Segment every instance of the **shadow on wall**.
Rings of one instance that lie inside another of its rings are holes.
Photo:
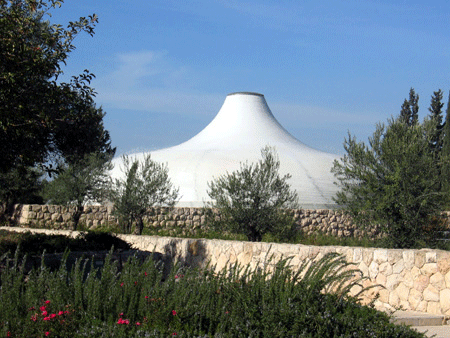
[[[189,240],[183,240],[175,238],[169,241],[164,247],[163,252],[165,262],[164,266],[171,270],[175,264],[180,268],[191,267],[198,268],[196,267],[202,268],[208,265],[209,261],[205,244],[202,240],[195,239]],[[170,272],[165,270],[165,274]]]

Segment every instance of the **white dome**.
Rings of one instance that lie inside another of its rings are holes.
[[[216,177],[239,169],[242,162],[252,163],[261,159],[261,149],[267,145],[275,148],[280,160],[280,174],[288,173],[292,176],[288,183],[298,192],[300,208],[329,208],[335,206],[332,197],[337,192],[337,188],[334,184],[334,176],[330,171],[334,161],[338,156],[313,149],[303,144],[287,132],[278,122],[272,114],[262,94],[246,92],[230,93],[219,112],[212,122],[193,138],[179,145],[172,147],[150,152],[152,160],[167,164],[170,178],[174,186],[180,188],[180,200],[177,206],[202,207],[206,201],[210,200],[207,191],[208,187],[207,183]],[[124,174],[121,171],[121,159],[117,157],[114,161],[115,166],[112,173],[113,178]],[[142,160],[147,153],[138,153],[130,155]]]

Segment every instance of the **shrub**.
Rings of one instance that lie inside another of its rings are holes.
[[[160,265],[150,259],[141,264],[137,259],[131,258],[119,274],[116,264],[107,259],[101,274],[93,272],[84,277],[84,262],[80,260],[70,272],[63,268],[53,272],[44,266],[31,272],[25,280],[18,259],[1,271],[0,308],[0,331],[5,335],[25,337],[45,335],[63,337],[167,337],[173,335],[195,337],[396,337],[410,338],[425,336],[403,326],[398,326],[389,322],[389,316],[370,307],[360,305],[355,298],[347,296],[346,291],[361,279],[352,280],[356,270],[349,270],[343,258],[334,254],[329,254],[312,265],[302,264],[298,271],[288,267],[288,259],[277,263],[268,261],[264,268],[256,271],[234,265],[216,273],[209,270],[198,270],[176,266],[164,282]]]
[[[281,177],[279,173],[280,163],[274,150],[268,146],[261,150],[262,159],[256,164],[241,164],[240,170],[225,174],[208,183],[209,188],[208,193],[212,200],[210,207],[219,209],[222,220],[220,224],[220,228],[247,235],[248,241],[261,241],[264,234],[268,233],[287,238],[294,226],[294,219],[283,209],[295,209],[297,205],[297,193],[291,190],[287,180],[292,176],[288,174]]]

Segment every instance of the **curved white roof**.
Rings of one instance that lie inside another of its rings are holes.
[[[251,163],[261,159],[261,149],[267,145],[274,147],[279,157],[281,174],[289,173],[293,177],[287,182],[298,192],[300,208],[329,208],[334,206],[332,199],[338,188],[333,184],[334,176],[330,171],[334,161],[339,156],[326,153],[310,148],[293,137],[280,125],[271,112],[262,94],[246,92],[230,93],[219,112],[212,122],[193,138],[179,145],[172,147],[150,152],[153,160],[167,164],[169,169],[169,175],[174,186],[179,187],[181,198],[177,206],[203,207],[205,201],[210,200],[207,191],[207,183],[217,176],[240,169],[240,163],[246,162]],[[123,175],[120,170],[121,164],[121,159],[114,159],[115,167],[111,176],[116,177]],[[138,153],[130,156],[142,159],[146,153]]]

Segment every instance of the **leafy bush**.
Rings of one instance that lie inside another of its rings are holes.
[[[178,188],[173,187],[168,174],[168,168],[164,164],[160,164],[152,160],[150,155],[146,155],[141,163],[138,159],[131,160],[127,155],[122,157],[124,166],[123,171],[125,177],[115,180],[111,193],[111,199],[114,204],[114,212],[119,218],[119,222],[122,226],[125,233],[131,233],[132,224],[136,224],[137,233],[141,235],[143,228],[143,217],[149,208],[155,205],[165,205],[171,207],[175,204],[178,198]]]
[[[352,281],[355,270],[348,270],[348,266],[340,256],[329,254],[311,266],[304,264],[296,271],[289,268],[286,260],[273,265],[269,260],[265,268],[255,271],[237,266],[231,266],[217,273],[210,271],[175,267],[164,282],[161,267],[150,259],[141,264],[137,259],[130,259],[119,273],[116,264],[107,259],[100,275],[93,272],[84,277],[84,261],[79,261],[71,272],[63,268],[53,272],[44,266],[29,273],[25,280],[17,257],[13,266],[6,267],[1,271],[0,308],[0,334],[24,337],[36,336],[81,337],[166,337],[174,335],[188,337],[408,337],[425,337],[404,326],[398,326],[389,322],[389,316],[370,307],[360,305],[355,298],[347,296],[346,291],[359,279]]]
[[[262,159],[255,164],[242,163],[239,170],[221,176],[208,183],[208,194],[214,202],[208,203],[210,207],[219,209],[222,219],[219,225],[221,229],[229,230],[246,235],[249,241],[261,241],[263,235],[270,233],[288,239],[294,227],[294,219],[286,213],[284,209],[293,209],[297,207],[298,201],[297,193],[291,189],[287,181],[291,176],[288,174],[281,177],[279,173],[280,162],[274,149],[266,147],[261,150]]]

